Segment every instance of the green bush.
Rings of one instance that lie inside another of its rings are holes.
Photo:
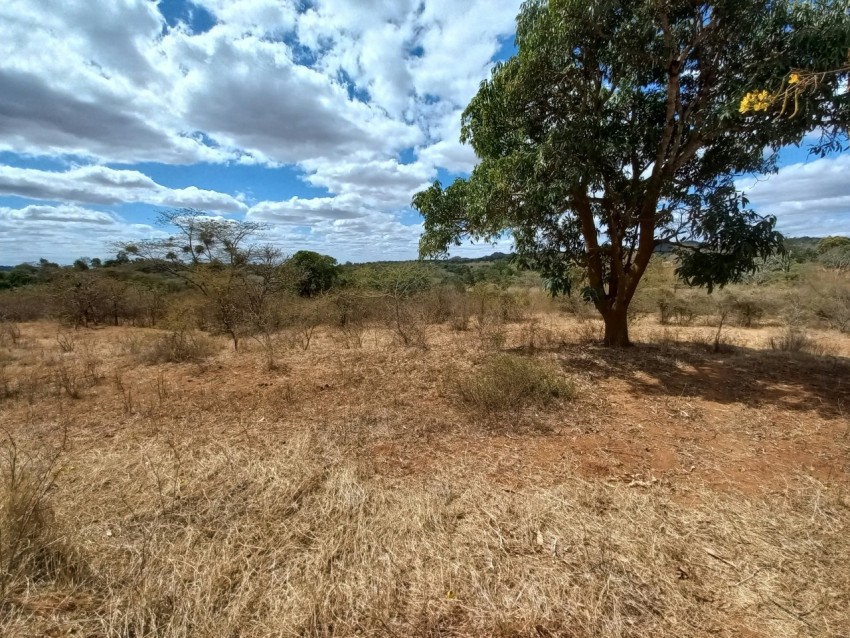
[[[532,358],[514,355],[500,354],[491,357],[469,377],[462,380],[458,385],[461,399],[470,406],[483,411],[492,412],[513,410],[533,405],[546,405],[556,400],[568,400],[575,397],[575,387],[562,376],[559,371],[552,366]]]

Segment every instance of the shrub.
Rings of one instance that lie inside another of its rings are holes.
[[[845,271],[850,270],[850,246],[846,246],[837,247],[830,249],[818,256],[818,260],[824,267],[840,271]]]
[[[64,441],[58,451],[46,453],[45,458],[25,458],[10,435],[0,446],[0,600],[8,600],[7,596],[15,590],[30,587],[33,583],[78,577],[81,573],[82,564],[58,531],[49,497],[60,471],[59,458],[64,449]]]
[[[683,326],[688,326],[692,325],[698,313],[695,307],[689,299],[678,297],[671,291],[664,290],[658,300],[658,305],[660,316],[659,318],[662,325],[668,325],[673,324]]]
[[[471,290],[475,309],[479,317],[505,323],[520,322],[527,318],[530,299],[527,291],[508,290],[499,288],[491,284],[478,284]]]
[[[514,355],[500,354],[490,358],[468,378],[459,383],[460,398],[471,407],[490,412],[512,410],[532,405],[546,405],[557,399],[572,399],[575,395],[575,387],[563,378],[555,368],[532,358]]]
[[[6,320],[19,322],[39,320],[52,315],[53,300],[48,291],[40,287],[36,289],[20,289],[9,291],[0,291],[0,313]]]
[[[200,362],[212,355],[214,350],[212,341],[205,337],[184,331],[175,331],[164,335],[155,341],[145,353],[144,361],[151,364],[162,363],[173,363]]]
[[[14,346],[18,344],[21,338],[21,331],[19,327],[16,323],[0,318],[0,345]]]
[[[296,286],[299,294],[304,297],[312,297],[328,291],[337,283],[339,276],[339,267],[336,260],[332,257],[306,250],[301,250],[292,255],[289,261],[289,266],[295,269],[297,278]]]
[[[760,299],[752,296],[740,297],[729,294],[720,303],[721,307],[728,309],[737,325],[748,328],[753,327],[762,319],[768,310],[769,302],[765,299]]]
[[[788,327],[784,333],[777,337],[771,337],[769,340],[769,345],[772,350],[795,353],[804,353],[816,355],[821,355],[825,354],[825,349],[803,331],[795,327]]]

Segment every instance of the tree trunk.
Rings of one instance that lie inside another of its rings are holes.
[[[605,333],[603,342],[605,346],[618,348],[631,346],[628,333],[627,307],[612,309],[603,314]]]

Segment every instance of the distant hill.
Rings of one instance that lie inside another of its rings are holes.
[[[447,261],[452,262],[477,262],[500,261],[510,259],[515,255],[510,253],[495,252],[489,255],[478,257],[463,257],[457,256],[449,258]]]

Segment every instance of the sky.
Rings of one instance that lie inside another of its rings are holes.
[[[517,0],[65,0],[1,0],[0,5],[0,265],[46,258],[66,264],[79,257],[111,256],[115,242],[155,237],[165,232],[154,224],[157,210],[183,207],[202,209],[214,215],[269,224],[266,238],[291,253],[305,248],[332,255],[342,262],[413,258],[416,254],[422,219],[410,207],[411,196],[437,179],[446,183],[469,172],[477,161],[471,149],[459,143],[460,114],[496,61],[512,55]],[[756,210],[777,215],[779,229],[792,236],[850,234],[850,153],[810,160],[805,149],[784,150],[779,174],[740,180]],[[452,254],[473,256],[511,248],[507,239],[499,245],[463,246]]]

